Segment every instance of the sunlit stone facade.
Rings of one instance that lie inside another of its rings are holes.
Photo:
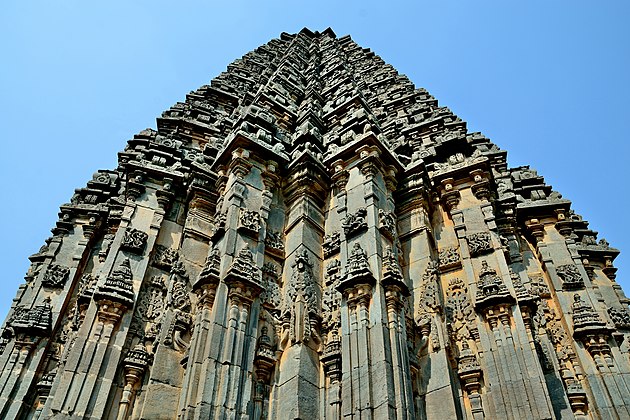
[[[615,280],[617,250],[609,246],[536,171],[528,167],[508,168],[505,152],[480,133],[468,133],[465,123],[368,49],[361,48],[347,36],[339,38],[330,29],[321,33],[304,30],[297,34],[284,34],[230,64],[225,72],[162,114],[155,130],[146,128],[129,141],[114,170],[101,170],[62,207],[53,234],[35,256],[3,328],[0,343],[0,417],[74,419],[471,419],[630,418],[629,302]]]

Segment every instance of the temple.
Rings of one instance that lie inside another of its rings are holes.
[[[479,133],[468,133],[465,122],[371,51],[328,29],[320,33],[305,29],[296,34],[283,34],[228,65],[227,70],[158,117],[157,128],[140,131],[118,155],[118,168],[99,171],[62,206],[52,235],[35,255],[0,333],[0,418],[37,419],[451,419],[630,419],[630,302],[615,279],[613,261],[618,254],[533,168],[507,166],[506,152]]]

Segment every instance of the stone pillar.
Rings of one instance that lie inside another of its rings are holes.
[[[280,348],[282,352],[278,361],[278,373],[272,393],[270,419],[298,418],[316,418],[320,416],[320,393],[321,381],[319,355],[323,345],[320,329],[321,322],[322,278],[323,271],[321,255],[324,226],[324,215],[323,208],[327,175],[322,166],[305,153],[301,159],[291,164],[288,169],[288,177],[290,181],[285,191],[285,204],[287,208],[285,235],[285,268],[283,275],[283,299],[281,317]]]
[[[122,222],[101,270],[103,277],[94,295],[94,303],[89,306],[73,347],[68,355],[67,361],[57,383],[52,387],[52,397],[48,399],[44,414],[57,413],[102,417],[110,394],[102,393],[92,396],[93,391],[103,386],[110,387],[114,381],[119,362],[122,356],[121,351],[127,338],[127,328],[131,321],[131,316],[125,316],[133,305],[142,280],[145,276],[149,261],[140,257],[152,249],[164,219],[164,211],[153,202],[155,195],[146,194],[139,202],[128,201],[122,216]],[[98,377],[88,374],[92,370],[102,371],[104,364],[108,365],[103,374]]]

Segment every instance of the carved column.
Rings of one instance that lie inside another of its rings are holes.
[[[372,384],[370,373],[370,365],[369,309],[372,297],[372,292],[376,282],[368,263],[367,256],[359,243],[355,243],[346,263],[345,272],[338,287],[343,297],[341,315],[342,343],[342,389],[343,401],[347,402],[342,406],[344,414],[348,412],[360,417],[363,410],[367,410],[364,415],[371,416],[373,404],[372,395]],[[380,380],[387,380],[381,376]]]
[[[150,363],[150,355],[142,344],[139,344],[128,352],[123,362],[123,367],[125,382],[123,391],[118,410],[117,420],[124,420],[128,417],[136,388],[142,380],[142,376]]]

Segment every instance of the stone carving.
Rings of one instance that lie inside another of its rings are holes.
[[[88,273],[83,275],[79,283],[78,293],[77,294],[78,296],[91,298],[93,294],[97,282],[97,278],[92,275]]]
[[[275,347],[273,345],[272,340],[268,334],[268,326],[262,326],[256,345],[256,351],[254,359],[254,365],[256,369],[256,373],[257,381],[254,388],[254,400],[258,406],[257,409],[261,414],[261,418],[268,418],[268,413],[267,408],[270,390],[270,386],[269,382],[271,374],[276,363]]]
[[[516,298],[519,304],[524,305],[522,304],[532,303],[540,297],[538,293],[534,293],[531,289],[527,289],[523,284],[519,275],[510,268],[510,276],[515,293]]]
[[[546,331],[554,347],[557,360],[566,366],[573,366],[572,361],[577,359],[571,340],[554,310],[548,309],[546,312]],[[566,369],[562,378],[571,407],[575,414],[582,415],[586,414],[587,400],[586,394],[573,369]]]
[[[329,333],[326,337],[326,341],[330,340],[334,331],[340,329],[340,315],[339,310],[341,302],[341,294],[337,289],[341,279],[341,264],[339,260],[332,260],[326,267],[325,282],[325,286],[322,299],[322,320],[323,330]]]
[[[391,239],[396,238],[396,218],[394,213],[390,211],[385,211],[379,208],[379,229],[383,234]]]
[[[551,293],[542,275],[538,274],[528,276],[530,280],[531,286],[531,292],[536,295],[542,298],[551,298]]]
[[[483,411],[481,395],[481,384],[482,370],[475,355],[469,347],[466,341],[462,341],[462,349],[458,358],[458,375],[467,394],[470,401],[473,416],[478,415],[483,416]]]
[[[33,281],[38,276],[41,271],[43,264],[40,262],[34,262],[32,263],[31,263],[27,272],[24,278],[27,283],[29,283]]]
[[[253,236],[257,236],[261,226],[260,214],[258,212],[244,209],[240,209],[239,218],[239,224],[238,228],[243,231]]]
[[[167,304],[173,312],[173,318],[170,323],[164,339],[164,344],[182,352],[186,350],[189,344],[184,337],[191,332],[192,322],[192,318],[191,314],[192,304],[188,289],[188,277],[182,263],[178,261],[173,267],[171,271],[171,286],[168,295]]]
[[[442,314],[442,305],[439,297],[438,284],[438,264],[433,261],[429,261],[422,277],[422,281],[419,294],[420,300],[417,312],[415,318],[415,322],[423,337],[431,337],[432,350],[436,351],[440,349],[440,342],[437,333],[437,328],[433,314]]]
[[[460,256],[457,247],[447,247],[439,250],[439,254],[438,258],[440,270],[446,270],[460,266],[461,264]]]
[[[629,388],[621,372],[630,372],[630,301],[615,281],[614,259],[620,252],[604,241],[536,171],[528,167],[508,168],[506,154],[480,133],[468,133],[465,122],[370,51],[328,29],[319,33],[304,29],[296,34],[284,34],[234,62],[209,84],[191,92],[157,119],[158,130],[143,130],[129,141],[114,170],[97,172],[62,208],[51,237],[39,252],[29,257],[31,264],[0,337],[2,360],[0,411],[6,418],[216,418],[263,419],[420,418],[424,419],[543,418],[626,418],[630,406],[617,391]],[[76,380],[77,367],[86,380]]]
[[[482,156],[478,148],[469,158],[462,153],[456,153],[448,157],[447,161],[443,163],[435,163],[433,167],[434,168],[433,175],[438,175],[467,166],[471,165],[478,162],[482,162],[487,159]]]
[[[558,275],[561,279],[563,283],[563,288],[568,289],[579,289],[584,287],[584,281],[576,265],[571,264],[567,264],[556,267],[556,271]]]
[[[115,235],[111,233],[107,233],[109,234],[104,235],[102,243],[98,254],[100,262],[104,262],[109,252],[112,243],[115,237]]]
[[[274,231],[269,229],[266,234],[265,243],[266,249],[275,253],[284,254],[284,248],[285,248],[284,244],[283,235],[279,232]]]
[[[54,265],[50,265],[46,271],[42,280],[42,284],[47,287],[54,288],[60,288],[64,286],[68,278],[70,268],[55,264]]]
[[[367,210],[364,208],[360,208],[354,213],[349,213],[342,221],[342,227],[344,231],[346,238],[348,238],[356,235],[367,229],[367,220],[366,222]]]
[[[138,254],[142,254],[144,251],[148,237],[148,234],[139,230],[131,228],[126,228],[121,244],[121,248],[130,252]]]
[[[514,301],[513,297],[502,280],[497,274],[495,270],[488,266],[487,261],[483,260],[477,284],[476,303],[475,302],[476,307],[486,306],[501,303],[510,303]]]
[[[337,383],[340,381],[342,372],[341,363],[341,341],[336,331],[332,331],[331,336],[328,340],[325,346],[324,353],[322,357],[322,362],[324,366],[324,371],[327,377],[329,377],[332,383]]]
[[[272,309],[280,309],[281,300],[279,284],[278,285],[279,271],[276,264],[271,262],[267,262],[262,266],[263,282],[263,286],[264,290],[261,292],[260,297],[262,304]]]
[[[445,307],[448,331],[452,341],[457,342],[476,336],[476,328],[474,325],[475,316],[472,304],[468,295],[468,291],[463,281],[458,278],[454,278],[449,283]]]
[[[225,282],[238,288],[241,284],[243,288],[244,297],[251,299],[258,295],[263,290],[261,270],[257,265],[253,258],[253,253],[246,247],[239,251],[237,256],[232,263],[226,274]]]
[[[358,242],[356,242],[353,247],[347,262],[344,275],[340,283],[339,288],[342,293],[345,288],[361,283],[373,284],[375,280],[373,276],[368,262],[367,255]]]
[[[31,309],[20,307],[16,308],[12,317],[8,323],[9,324],[13,334],[29,341],[33,341],[36,337],[46,337],[50,335],[52,320],[52,315],[50,299],[46,297],[43,302],[35,306]]]
[[[166,299],[167,289],[163,275],[157,275],[152,277],[148,283],[144,285],[139,295],[136,307],[136,314],[130,328],[134,330],[138,336],[143,337],[145,345],[150,349],[153,348],[153,343],[157,342],[162,324],[163,317],[167,304]]]
[[[423,289],[421,293],[422,298],[420,302],[419,313],[421,318],[422,315],[441,311],[441,305],[438,293],[438,277],[437,264],[433,261],[429,261],[422,278],[422,287]]]
[[[227,220],[227,212],[216,212],[214,219],[214,223],[211,230],[211,237],[213,241],[215,241],[222,236],[225,231],[225,228]]]
[[[221,267],[221,255],[219,249],[216,247],[214,247],[206,258],[204,266],[199,275],[198,280],[199,283],[210,283],[215,284],[219,282],[220,271]]]
[[[106,279],[105,283],[99,287],[97,291],[93,295],[95,300],[100,301],[111,301],[116,303],[120,303],[122,307],[128,308],[133,304],[135,296],[133,288],[133,277],[129,259],[125,258],[121,263]]]
[[[144,373],[152,362],[150,354],[142,344],[138,344],[132,349],[127,352],[127,354],[122,363],[124,372],[125,383],[119,406],[119,415],[124,418],[127,413],[135,391],[136,384],[140,382]]]
[[[574,329],[574,334],[581,334],[593,331],[600,332],[598,331],[606,330],[606,324],[594,310],[591,306],[584,302],[579,294],[577,293],[573,295],[574,301],[572,306],[573,312],[572,316]]]
[[[170,293],[169,301],[169,305],[174,308],[180,310],[184,310],[188,311],[191,307],[191,303],[187,288],[185,282],[181,277],[177,277],[177,279],[173,284]]]
[[[160,245],[156,245],[153,256],[153,265],[157,267],[165,270],[170,271],[174,263],[178,260],[179,256],[177,250]]]
[[[608,309],[608,313],[612,321],[618,329],[630,329],[630,313],[627,308],[616,308],[612,307]]]
[[[329,258],[338,253],[339,253],[341,240],[339,231],[335,231],[328,235],[324,236],[322,247],[323,247],[324,258]]]
[[[286,285],[284,302],[283,317],[283,325],[286,333],[288,333],[288,338],[292,344],[302,342],[306,343],[313,339],[318,339],[318,335],[316,330],[319,317],[319,302],[316,290],[315,280],[313,275],[311,263],[306,248],[296,252],[295,262],[291,265],[292,275],[290,280]]]
[[[467,240],[470,252],[470,255],[474,257],[491,252],[493,249],[491,240],[490,233],[486,232],[481,232],[467,236]]]

